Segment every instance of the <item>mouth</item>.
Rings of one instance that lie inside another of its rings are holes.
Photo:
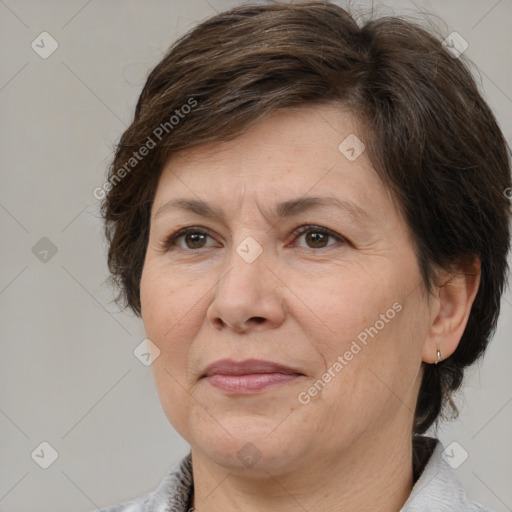
[[[216,362],[206,368],[205,372],[201,377],[205,379],[213,386],[223,391],[228,394],[238,394],[245,395],[263,391],[272,387],[285,384],[304,376],[301,372],[296,369],[272,362],[252,359],[240,362],[236,362],[228,359],[224,359]]]

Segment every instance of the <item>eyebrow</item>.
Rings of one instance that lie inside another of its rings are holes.
[[[369,220],[370,218],[367,212],[359,206],[351,201],[339,199],[334,197],[300,197],[302,198],[291,199],[278,204],[270,211],[271,217],[282,218],[286,218],[306,212],[317,208],[336,207],[346,212],[358,222],[363,223]],[[154,217],[155,219],[162,214],[173,209],[177,209],[185,211],[207,218],[217,219],[226,224],[226,218],[224,213],[221,209],[201,200],[180,198],[178,199],[173,199],[167,202],[157,210]]]

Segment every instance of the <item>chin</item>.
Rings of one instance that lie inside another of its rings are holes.
[[[245,417],[238,416],[227,419],[218,418],[219,424],[211,420],[200,427],[192,426],[193,434],[187,441],[217,464],[228,469],[240,470],[249,472],[253,475],[259,471],[263,471],[262,476],[268,477],[268,472],[275,473],[287,467],[305,455],[306,449],[302,446],[311,446],[311,442],[303,443],[293,434],[292,423],[285,428],[284,424],[278,426],[284,418],[268,418],[262,417],[256,418],[250,414]]]

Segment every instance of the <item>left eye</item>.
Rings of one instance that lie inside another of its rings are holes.
[[[319,249],[325,248],[333,244],[325,245],[329,238],[334,238],[336,241],[343,242],[346,240],[339,235],[325,228],[317,226],[305,226],[294,232],[294,234],[297,238],[297,239],[305,235],[306,242],[310,248],[314,248]]]
[[[195,251],[204,248],[212,247],[205,244],[207,239],[212,237],[205,231],[195,228],[185,228],[170,236],[164,244],[167,251],[170,251],[177,247],[182,250]],[[343,237],[325,228],[318,226],[303,226],[293,232],[294,237],[294,241],[305,235],[306,242],[310,248],[317,249],[322,249],[334,244],[327,244],[328,239],[331,238],[342,243],[347,241]],[[181,239],[185,247],[178,243]]]

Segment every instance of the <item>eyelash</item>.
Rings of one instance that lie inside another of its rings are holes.
[[[184,228],[169,236],[164,242],[163,246],[166,251],[171,251],[176,245],[176,240],[189,234],[199,234],[207,236],[211,236],[207,232],[196,227],[187,227],[189,228]],[[293,236],[297,238],[310,231],[310,232],[321,233],[333,237],[339,242],[345,243],[349,241],[345,238],[324,227],[312,225],[306,225],[298,228],[293,232]],[[196,252],[204,248],[198,249],[181,249],[190,252]],[[330,248],[331,245],[317,249],[311,248],[317,251]]]

